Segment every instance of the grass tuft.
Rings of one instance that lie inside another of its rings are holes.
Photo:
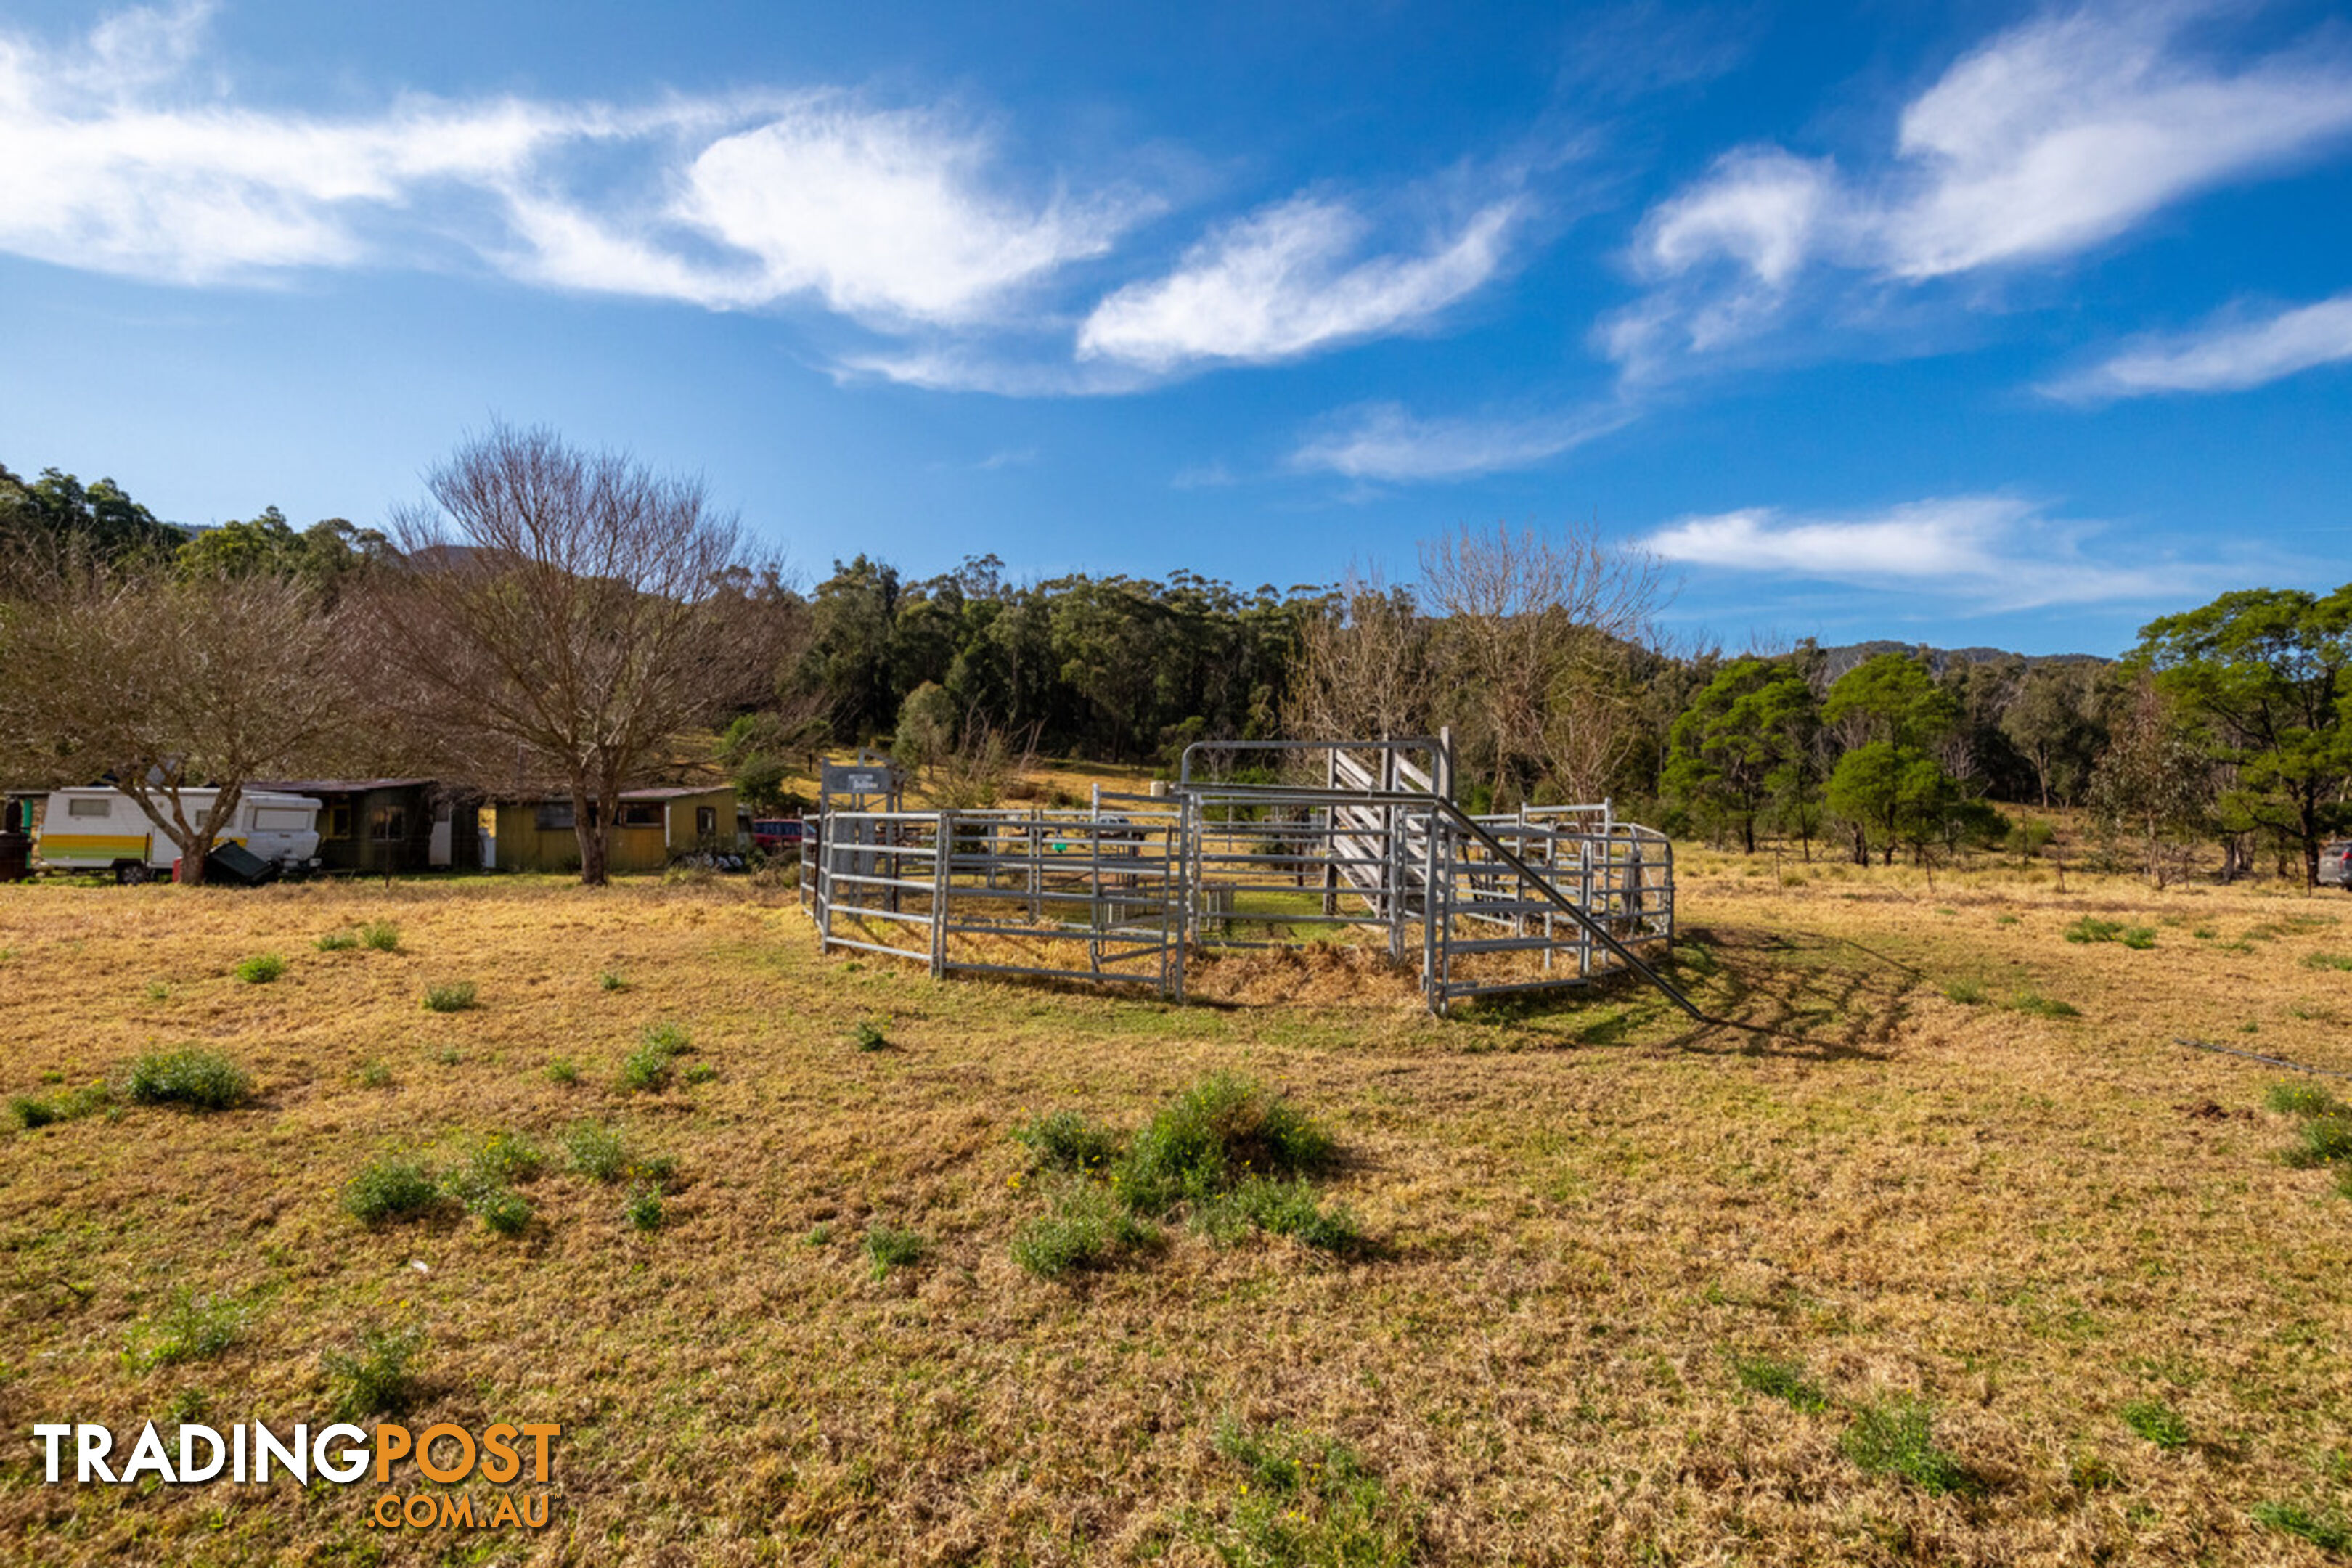
[[[372,1058],[359,1068],[356,1077],[362,1086],[372,1089],[380,1089],[391,1086],[394,1081],[394,1075],[389,1066],[380,1059]]]
[[[247,984],[264,984],[273,983],[284,975],[288,969],[288,962],[280,955],[272,952],[250,956],[239,962],[234,968],[235,978]]]
[[[418,1216],[435,1209],[442,1200],[442,1185],[432,1168],[419,1160],[386,1157],[370,1163],[354,1174],[344,1186],[341,1203],[345,1211],[368,1227]]]
[[[253,1096],[250,1076],[219,1053],[191,1046],[172,1051],[149,1053],[137,1058],[130,1068],[125,1086],[128,1098],[141,1103],[176,1103],[205,1110],[229,1110],[245,1104]]]
[[[927,1242],[918,1233],[880,1224],[868,1226],[864,1238],[864,1247],[869,1261],[873,1277],[877,1280],[885,1279],[893,1268],[910,1267],[919,1261],[927,1250]]]
[[[2290,1080],[2272,1084],[2266,1094],[2266,1103],[2273,1111],[2305,1117],[2327,1116],[2339,1113],[2344,1108],[2332,1093],[2322,1086],[2302,1081]]]
[[[1973,981],[1956,981],[1947,984],[1943,991],[1944,995],[1952,1002],[1969,1006],[1983,1005],[1990,998],[1984,986]]]
[[[104,1083],[94,1083],[51,1097],[16,1096],[9,1100],[9,1109],[21,1129],[28,1131],[45,1126],[71,1121],[106,1110],[113,1103],[113,1091]]]
[[[690,1048],[688,1032],[674,1023],[667,1021],[647,1026],[643,1032],[639,1046],[624,1059],[617,1079],[619,1087],[630,1092],[649,1092],[662,1088],[668,1080],[676,1057]]]
[[[1106,1173],[1123,1152],[1126,1142],[1116,1131],[1087,1120],[1081,1112],[1066,1109],[1026,1120],[1013,1128],[1012,1138],[1030,1151],[1033,1169],[1086,1173]]]
[[[474,982],[461,982],[437,984],[428,987],[424,999],[424,1009],[436,1013],[446,1014],[473,1009],[478,1004],[478,987]]]
[[[355,950],[360,944],[357,934],[348,931],[327,933],[316,939],[314,945],[320,952],[338,952]]]
[[[640,1231],[649,1232],[660,1228],[666,1218],[660,1185],[655,1184],[636,1185],[633,1188],[624,1206],[624,1215],[633,1227]]]
[[[320,1364],[333,1395],[332,1411],[341,1420],[355,1421],[373,1415],[399,1415],[415,1402],[420,1391],[411,1364],[425,1342],[423,1335],[415,1331],[395,1331],[369,1327],[359,1330],[353,1350],[322,1352]]]
[[[2265,1502],[2255,1505],[2251,1510],[2252,1518],[2267,1527],[2302,1539],[2327,1552],[2341,1553],[2352,1550],[2352,1524],[2341,1511],[2332,1508],[2319,1512],[2291,1503]]]
[[[2032,1016],[2053,1018],[2072,1018],[2081,1016],[2080,1009],[2063,1001],[2047,997],[2037,992],[2027,989],[2015,994],[2009,1005],[2013,1010]]]
[[[616,1181],[627,1173],[629,1162],[624,1140],[616,1130],[590,1121],[575,1124],[563,1137],[569,1164],[573,1171],[604,1184]]]
[[[1840,1447],[1866,1474],[1897,1476],[1934,1496],[1977,1490],[1975,1478],[1935,1442],[1931,1407],[1926,1401],[1897,1395],[1856,1410],[1853,1423],[1843,1436]]]
[[[1192,1217],[1194,1226],[1221,1245],[1231,1246],[1252,1229],[1291,1237],[1307,1246],[1328,1252],[1347,1253],[1361,1249],[1365,1239],[1359,1221],[1341,1205],[1319,1206],[1312,1185],[1303,1178],[1247,1177],[1227,1192],[1195,1205]]]
[[[2307,1120],[2299,1128],[2301,1142],[2287,1152],[2287,1163],[2302,1169],[2352,1162],[2352,1116],[2335,1114]]]
[[[860,1021],[850,1033],[850,1042],[856,1050],[866,1052],[879,1051],[889,1047],[886,1026],[881,1020],[868,1019]]]
[[[1212,1439],[1217,1455],[1242,1472],[1220,1519],[1192,1512],[1190,1525],[1216,1560],[1232,1564],[1328,1564],[1360,1568],[1401,1568],[1422,1559],[1421,1511],[1369,1470],[1347,1445],[1281,1426],[1255,1431],[1229,1416],[1221,1420]]]
[[[232,1347],[243,1335],[250,1314],[244,1305],[226,1296],[198,1298],[184,1287],[173,1291],[169,1304],[157,1319],[135,1331],[124,1359],[134,1368],[142,1371],[214,1357]]]
[[[372,951],[388,952],[399,951],[401,943],[400,930],[394,922],[385,920],[377,920],[366,923],[359,928],[358,938],[362,945]]]
[[[1763,1357],[1746,1357],[1734,1354],[1732,1361],[1734,1374],[1742,1387],[1782,1401],[1801,1412],[1819,1413],[1828,1410],[1830,1402],[1824,1390],[1805,1376],[1801,1366]]]
[[[1162,1239],[1157,1227],[1129,1211],[1100,1184],[1079,1181],[1062,1184],[1055,1194],[1053,1212],[1026,1223],[1014,1234],[1011,1253],[1017,1265],[1040,1279],[1059,1279],[1076,1271],[1105,1267],[1129,1252],[1156,1245]]]
[[[1112,1181],[1121,1198],[1139,1212],[1163,1213],[1186,1201],[1200,1202],[1229,1191],[1249,1175],[1305,1175],[1327,1168],[1336,1149],[1329,1136],[1285,1099],[1253,1080],[1221,1071],[1198,1081],[1160,1110],[1135,1140]]]
[[[2314,969],[2344,972],[2352,972],[2352,956],[2329,952],[2317,952],[2305,955],[2303,961],[2304,966]]]
[[[2172,1450],[2189,1445],[2190,1436],[2185,1419],[2168,1404],[2160,1400],[2148,1399],[2127,1403],[2119,1408],[2118,1416],[2129,1429],[2147,1441],[2161,1449]]]

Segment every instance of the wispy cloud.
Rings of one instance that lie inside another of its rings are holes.
[[[1418,417],[1395,403],[1375,403],[1339,412],[1295,450],[1290,462],[1295,468],[1335,473],[1360,480],[1395,482],[1449,480],[1532,466],[1622,427],[1635,416],[1630,409],[1616,405],[1530,416],[1435,418]]]
[[[2209,566],[2158,557],[2138,543],[2101,538],[2105,524],[2051,516],[2044,506],[2007,495],[1960,495],[1905,503],[1865,513],[1844,515],[1791,513],[1771,507],[1679,519],[1639,542],[1664,561],[1717,572],[1780,577],[1909,592],[1943,604],[1987,612],[2104,602],[2176,599],[2210,586],[2216,572]]]
[[[1423,250],[1362,258],[1372,225],[1354,208],[1339,201],[1301,195],[1233,223],[1188,251],[1171,276],[1124,287],[1097,304],[1078,331],[1080,359],[1109,359],[1163,373],[1196,361],[1264,363],[1293,358],[1338,343],[1395,331],[1424,321],[1487,282],[1504,262],[1504,237],[1519,207],[1516,198],[1491,202]]]
[[[2231,311],[2189,332],[2145,338],[2093,367],[2043,385],[2045,395],[2064,402],[2095,403],[2169,393],[2240,391],[2320,366],[2352,361],[2352,292],[2308,305],[2253,317],[2242,310]]]
[[[1769,146],[1738,149],[1651,213],[1636,239],[1632,260],[1653,291],[1601,326],[1601,345],[1639,374],[1751,336],[1775,321],[1809,268],[1834,267],[1894,288],[2072,257],[2124,235],[2163,208],[2214,186],[2279,167],[2352,134],[2352,62],[2340,48],[2320,44],[2232,63],[2196,51],[2184,35],[2212,5],[2106,4],[2043,16],[2001,33],[1965,56],[1901,111],[1890,153],[1852,173]]]
[[[241,107],[199,68],[205,10],[127,11],[102,23],[79,45],[50,48],[18,36],[0,41],[0,248],[52,262],[180,284],[259,280],[294,269],[416,261],[450,242],[516,279],[562,288],[673,299],[714,310],[769,306],[801,299],[875,326],[961,326],[988,319],[1021,290],[1075,261],[1102,255],[1152,204],[1133,195],[1019,196],[1002,179],[992,138],[943,109],[877,110],[837,90],[670,100],[642,109],[507,98],[464,102],[405,96],[375,114],[332,118]],[[627,176],[591,180],[580,154],[592,148],[624,154]]]

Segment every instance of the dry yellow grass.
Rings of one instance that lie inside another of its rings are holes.
[[[2352,950],[2352,900],[1976,873],[1813,868],[1792,888],[1736,857],[1685,856],[1683,976],[1709,1002],[1788,1032],[1697,1034],[1630,988],[1435,1024],[1406,984],[1343,955],[1233,957],[1200,969],[1201,1005],[926,977],[877,960],[820,959],[788,894],[645,882],[598,891],[520,879],[234,890],[0,888],[0,1094],[55,1094],[161,1046],[211,1046],[256,1075],[258,1103],[212,1116],[141,1106],[0,1137],[0,1559],[47,1562],[1208,1562],[1253,1523],[1249,1472],[1216,1448],[1220,1419],[1343,1441],[1381,1485],[1380,1528],[1432,1563],[2321,1562],[2317,1550],[2251,1518],[2257,1504],[2352,1508],[2350,1208],[2326,1173],[2282,1164],[2293,1123],[2261,1108],[2272,1071],[2174,1046],[2182,1033],[2352,1071],[2352,975],[2305,961]],[[376,1489],[42,1486],[34,1421],[159,1422],[193,1388],[215,1422],[321,1418],[320,1354],[364,1322],[423,1331],[421,1421],[560,1420],[553,1522],[538,1536],[377,1532],[363,1517]],[[1007,1132],[1024,1115],[1066,1104],[1128,1127],[1199,1074],[1223,1067],[1284,1085],[1339,1136],[1347,1162],[1330,1185],[1378,1244],[1344,1262],[1275,1239],[1220,1250],[1198,1236],[1072,1286],[1032,1279],[1009,1259],[1012,1233],[1043,1209]],[[554,1170],[528,1187],[539,1217],[519,1240],[457,1215],[366,1231],[339,1209],[341,1184],[369,1158],[515,1129],[551,1146],[579,1118],[609,1120],[679,1167],[663,1229],[633,1230],[615,1190]],[[1944,1496],[1858,1468],[1839,1446],[1856,1408],[1891,1392],[1923,1395],[1976,1490]],[[247,1303],[245,1337],[216,1358],[141,1371],[122,1354],[180,1286]],[[677,1021],[715,1078],[629,1096],[613,1079],[646,1025]],[[1829,1408],[1807,1412],[1741,1385],[1734,1356],[1786,1363],[1825,1391]],[[859,1245],[870,1222],[919,1232],[927,1256],[877,1281]],[[2179,1411],[2192,1441],[2168,1452],[2133,1435],[2117,1412],[2145,1398]],[[2156,928],[2152,951],[2061,940],[2084,912]],[[379,918],[399,922],[400,951],[316,952],[317,936]],[[291,962],[275,984],[239,984],[236,962],[271,950]],[[477,1010],[425,1012],[427,985],[475,982]],[[2074,1005],[2079,1018],[2041,1017],[2004,1005],[2026,991]],[[861,1018],[886,1019],[889,1049],[859,1052],[847,1035]],[[1348,1521],[1301,1508],[1326,1547]]]

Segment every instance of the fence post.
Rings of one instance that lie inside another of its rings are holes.
[[[930,973],[934,979],[942,978],[946,971],[946,954],[949,894],[950,889],[954,812],[944,809],[938,814],[935,845],[935,865],[931,930]]]

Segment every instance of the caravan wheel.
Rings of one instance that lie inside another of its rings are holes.
[[[151,880],[152,873],[148,866],[139,863],[126,863],[117,867],[115,874],[119,885],[127,886],[142,885]]]

